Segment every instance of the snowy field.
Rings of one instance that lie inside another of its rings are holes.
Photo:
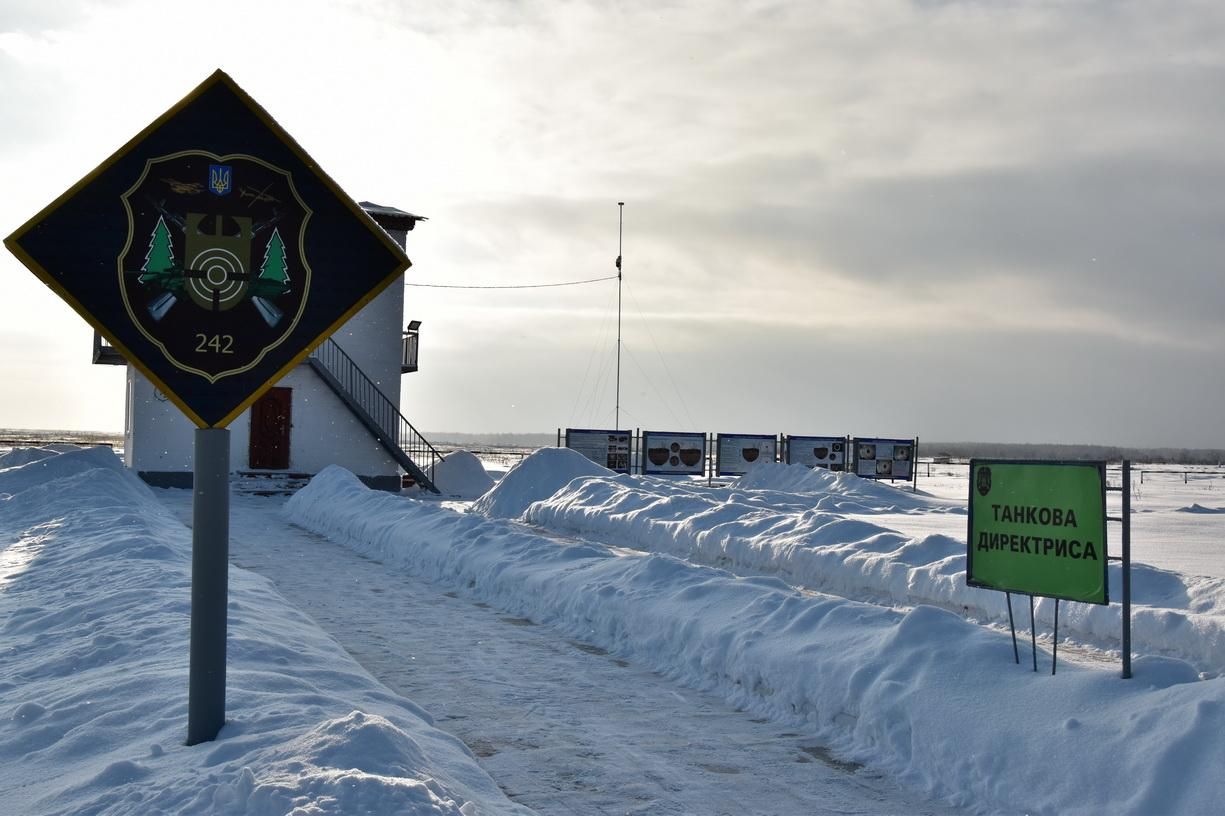
[[[965,478],[920,478],[920,493],[837,474],[769,464],[726,486],[613,474],[567,450],[542,449],[492,483],[473,457],[455,454],[437,476],[451,497],[443,501],[369,491],[345,470],[328,469],[290,500],[236,497],[232,535],[228,720],[217,742],[185,748],[189,560],[189,491],[149,491],[107,449],[16,449],[0,458],[0,793],[8,813],[386,813],[1076,813],[1193,814],[1218,812],[1225,795],[1225,492],[1219,479],[1146,478],[1133,491],[1135,679],[1118,677],[1119,608],[1061,604],[1058,675],[1050,676],[1051,602],[1039,601],[1039,673],[1031,672],[1027,638],[1015,665],[1002,594],[964,586]],[[1111,566],[1111,597],[1118,598],[1118,570]]]

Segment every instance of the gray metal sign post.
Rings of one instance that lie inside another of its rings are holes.
[[[187,746],[214,740],[224,723],[225,712],[229,528],[229,458],[230,431],[224,428],[197,428],[194,441],[195,461],[194,469],[191,607]]]

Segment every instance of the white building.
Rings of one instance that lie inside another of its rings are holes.
[[[402,276],[374,299],[248,409],[231,422],[231,468],[239,474],[310,476],[332,463],[344,466],[373,488],[399,491],[404,473],[427,484],[423,473],[433,464],[436,453],[400,413],[400,376],[417,370],[417,320],[404,331],[404,281]],[[192,487],[195,425],[135,367],[127,365],[125,428],[125,464],[150,484],[165,487]],[[420,217],[393,208],[362,202],[361,207],[402,246]],[[125,360],[96,336],[94,362],[100,364],[126,364]]]

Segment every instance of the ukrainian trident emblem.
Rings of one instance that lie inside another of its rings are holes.
[[[229,165],[210,164],[209,168],[208,191],[216,195],[221,196],[229,194],[232,188],[232,167]]]

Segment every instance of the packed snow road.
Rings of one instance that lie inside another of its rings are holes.
[[[683,687],[596,648],[430,584],[285,522],[280,498],[234,496],[231,517],[231,560],[272,580],[281,593],[328,632],[378,680],[429,710],[441,727],[462,738],[512,799],[543,814],[940,814],[957,812],[922,800],[872,772],[840,761],[802,734],[734,709],[718,697]],[[190,525],[191,491],[163,490],[158,497]]]

